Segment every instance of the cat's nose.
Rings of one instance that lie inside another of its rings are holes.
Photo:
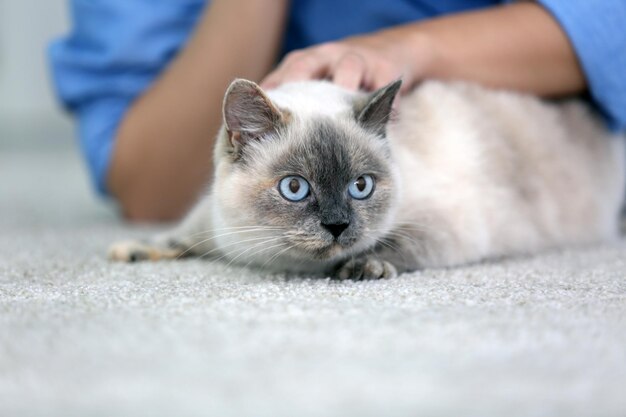
[[[321,223],[322,226],[326,229],[332,234],[334,238],[338,238],[349,225],[349,223]]]

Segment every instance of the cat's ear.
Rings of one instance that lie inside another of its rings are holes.
[[[283,115],[259,86],[254,82],[242,79],[236,79],[230,85],[226,92],[223,104],[223,114],[225,127],[232,145],[237,149],[244,145],[247,141],[259,138],[278,129],[284,119]]]
[[[385,135],[386,130],[386,126],[390,118],[393,102],[402,84],[402,80],[397,80],[372,93],[366,98],[365,102],[357,103],[355,110],[357,122],[365,128],[383,136]]]

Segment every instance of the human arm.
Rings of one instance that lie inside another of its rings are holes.
[[[138,220],[163,220],[180,216],[206,186],[211,172],[211,153],[214,134],[221,123],[221,103],[224,90],[231,78],[239,75],[258,80],[271,66],[278,46],[284,9],[288,0],[217,0],[206,10],[207,0],[154,1],[150,0],[70,0],[72,23],[69,32],[54,40],[48,49],[52,84],[61,103],[76,118],[79,143],[94,185],[100,194],[116,197],[125,216]]]
[[[263,82],[264,87],[271,87],[287,81],[315,78],[329,78],[349,88],[377,89],[396,78],[403,77],[405,92],[421,80],[427,78],[466,80],[493,87],[519,90],[545,96],[555,96],[581,92],[585,87],[585,79],[569,40],[555,19],[541,5],[530,2],[521,2],[509,5],[456,14],[387,29],[368,35],[349,38],[343,41],[324,44],[292,53]]]
[[[156,81],[127,111],[118,129],[107,178],[108,191],[118,199],[125,215],[130,219],[143,220],[164,220],[180,217],[195,200],[212,172],[212,142],[221,122],[221,107],[223,94],[229,82],[236,76],[258,81],[271,67],[277,54],[286,12],[286,1],[215,0],[206,11],[189,42],[169,67]]]

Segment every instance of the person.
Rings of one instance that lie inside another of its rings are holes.
[[[605,116],[612,129],[623,130],[626,126],[626,15],[626,1],[548,0],[514,2],[497,0],[292,0],[213,0],[208,6],[204,0],[153,1],[149,0],[72,0],[73,28],[69,34],[53,42],[49,50],[53,78],[60,100],[77,117],[80,142],[98,191],[117,199],[126,218],[134,220],[167,220],[179,217],[195,202],[211,175],[212,143],[221,122],[221,104],[224,91],[234,77],[244,77],[271,88],[287,81],[326,78],[347,88],[372,90],[402,76],[405,92],[425,78],[466,80],[492,87],[523,91],[547,97],[585,94]]]

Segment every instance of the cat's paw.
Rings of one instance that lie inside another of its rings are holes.
[[[179,257],[183,252],[180,247],[161,247],[147,242],[135,241],[124,241],[113,244],[109,249],[108,254],[108,259],[115,261],[127,262],[148,261],[155,261],[163,259],[173,259]]]
[[[335,276],[338,279],[342,280],[351,279],[355,280],[391,278],[397,276],[397,270],[391,263],[374,257],[363,257],[351,259],[342,264],[336,271]]]

